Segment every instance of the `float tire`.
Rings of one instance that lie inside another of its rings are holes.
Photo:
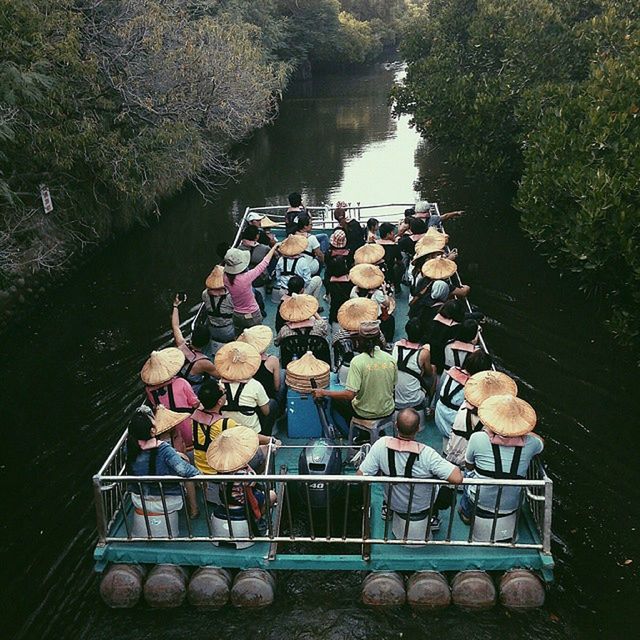
[[[275,579],[268,571],[260,569],[247,569],[239,572],[236,576],[230,594],[231,602],[234,606],[239,608],[260,609],[271,605],[275,598]]]
[[[193,574],[189,582],[187,593],[189,604],[198,608],[215,609],[219,609],[226,605],[229,599],[232,577],[230,571],[226,569],[205,566],[197,569]]]
[[[111,564],[102,576],[99,589],[101,598],[106,605],[111,608],[133,608],[138,602],[143,592],[143,584],[146,571],[141,565],[131,564]]]
[[[444,608],[450,605],[451,601],[451,590],[448,582],[444,576],[438,572],[434,571],[421,571],[413,574],[409,579],[407,583],[406,594],[407,602],[413,609],[420,610],[431,610]]]
[[[499,585],[500,601],[502,605],[512,611],[526,611],[542,607],[544,603],[546,594],[544,585],[541,579],[531,571],[523,569],[514,569],[504,573],[501,577]]]
[[[177,565],[165,564],[158,564],[150,571],[144,586],[144,592],[145,600],[151,608],[173,608],[181,606],[185,600],[187,592],[187,571],[182,567]]]
[[[395,572],[374,572],[367,575],[363,581],[362,586],[361,598],[363,603],[368,606],[377,607],[394,607],[403,605],[406,600],[406,593],[404,581],[401,575]]]
[[[495,585],[490,576],[485,571],[472,570],[459,572],[455,575],[451,584],[451,590],[452,600],[454,604],[464,609],[473,610],[479,610],[491,608],[496,604],[497,598],[497,593]]]

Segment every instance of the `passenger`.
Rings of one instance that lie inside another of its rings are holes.
[[[423,344],[421,340],[421,325],[419,320],[413,319],[406,324],[405,331],[408,338],[399,340],[395,343],[391,355],[396,361],[398,372],[398,381],[395,388],[395,405],[396,409],[412,408],[419,413],[425,413],[435,390],[436,377],[435,370],[430,361],[430,350],[428,344]]]
[[[241,250],[249,252],[250,256],[249,268],[254,268],[258,266],[269,252],[269,246],[261,243],[258,240],[260,229],[253,225],[248,225],[245,229],[242,235],[242,239],[238,247]],[[259,274],[251,285],[255,288],[261,288],[265,287],[269,279],[268,269]]]
[[[179,305],[185,300],[178,295],[174,298],[171,320],[172,330],[176,346],[185,356],[185,363],[178,374],[188,381],[196,393],[201,385],[209,376],[216,377],[217,372],[213,363],[204,352],[209,346],[210,340],[210,332],[206,326],[199,325],[194,328],[190,340],[185,339],[180,328]]]
[[[302,203],[302,197],[300,193],[296,192],[291,192],[288,197],[289,206],[285,214],[285,224],[287,236],[296,232],[297,228],[297,217],[302,213],[306,213],[306,209]]]
[[[369,218],[366,225],[367,237],[366,243],[373,243],[377,242],[378,238],[379,221],[375,218]]]
[[[330,397],[338,402],[337,408],[349,421],[354,415],[363,419],[374,420],[390,416],[395,411],[394,389],[397,379],[397,367],[394,359],[387,353],[381,350],[381,334],[379,321],[360,323],[358,338],[360,354],[354,357],[351,361],[344,391],[336,391],[315,388],[312,392],[314,397]]]
[[[348,258],[350,254],[349,250],[347,247],[347,238],[345,232],[341,229],[337,229],[332,234],[329,240],[330,244],[329,250],[325,256],[325,264],[328,269],[333,259],[340,257]]]
[[[216,265],[204,283],[207,288],[203,291],[202,296],[206,311],[211,339],[218,343],[225,343],[234,340],[235,336],[235,331],[233,323],[233,304],[230,296],[224,285],[223,277],[224,273],[224,268],[220,265]]]
[[[244,426],[239,426],[233,429],[225,431],[212,442],[207,451],[207,461],[210,467],[220,474],[226,474],[256,476],[256,471],[250,464],[259,448],[259,442],[257,434]],[[243,508],[247,504],[253,517],[253,531],[259,535],[265,535],[267,527],[263,519],[265,508],[265,492],[254,482],[220,483],[220,503],[230,508]],[[269,491],[270,504],[275,505],[277,497],[274,491]]]
[[[295,335],[315,335],[326,339],[328,335],[328,325],[327,321],[318,315],[318,303],[315,297],[306,294],[293,294],[280,308],[281,317],[287,322],[280,330],[274,341],[276,345],[280,345],[285,338]]]
[[[243,329],[262,323],[263,316],[255,296],[253,288],[253,281],[257,278],[267,269],[270,260],[280,244],[275,244],[264,257],[260,263],[251,270],[247,270],[250,260],[250,253],[236,248],[229,249],[225,255],[224,262],[224,283],[231,296],[234,308],[233,321],[236,335],[240,334]]]
[[[183,441],[187,452],[192,451],[193,445],[190,415],[199,404],[197,396],[190,384],[183,378],[178,376],[185,362],[185,356],[181,349],[170,347],[157,351],[153,351],[141,370],[141,378],[145,385],[145,395],[153,408],[161,404],[175,412],[186,414],[183,421],[178,425],[177,430]]]
[[[433,319],[437,315],[449,296],[450,288],[446,282],[441,280],[430,280],[427,286],[420,291],[417,295],[412,297],[409,303],[409,309],[408,314],[410,318],[416,318],[420,319],[423,329],[423,334],[426,335]]]
[[[429,228],[434,227],[440,227],[442,223],[447,220],[461,216],[465,212],[462,210],[458,210],[439,215],[435,213],[435,207],[426,201],[418,201],[415,206],[415,217],[425,221]]]
[[[465,456],[467,469],[475,472],[475,477],[490,479],[524,479],[532,459],[544,450],[543,440],[532,432],[536,424],[536,414],[532,407],[523,400],[510,395],[497,395],[489,398],[481,404],[478,413],[484,428],[470,437]],[[516,512],[521,502],[521,487],[502,486],[498,504],[498,487],[470,485],[466,489],[461,500],[459,513],[464,523],[469,524],[474,512],[476,516],[493,519],[495,511],[501,516],[507,516]]]
[[[357,220],[348,217],[347,212],[348,206],[346,202],[341,201],[336,204],[333,215],[340,228],[345,232],[347,240],[347,246],[351,256],[360,247],[365,243],[365,231]]]
[[[220,384],[210,381],[202,386],[199,395],[200,402],[203,408],[196,410],[192,416],[193,426],[194,454],[194,464],[201,474],[208,475],[216,473],[207,462],[206,453],[211,443],[224,431],[240,426],[234,419],[222,417],[221,410],[226,401],[224,387]],[[266,448],[270,443],[281,444],[267,435],[258,434],[258,439],[260,446],[250,463],[253,468],[259,472],[263,471],[266,458]],[[210,500],[215,502],[215,498],[211,495]]]
[[[359,352],[358,336],[360,325],[364,322],[372,322],[378,318],[378,307],[376,303],[366,298],[354,298],[345,302],[338,311],[337,318],[340,327],[338,331],[334,331],[333,338],[334,371],[337,372],[340,384],[345,386],[351,361]]]
[[[352,284],[349,278],[349,267],[345,257],[341,256],[332,260],[327,268],[327,274],[329,277],[329,281],[326,287],[330,300],[330,304],[329,321],[333,327],[337,321],[338,310],[350,297],[352,288]]]
[[[221,381],[225,390],[227,401],[222,408],[223,417],[229,417],[259,433],[262,429],[258,411],[267,417],[276,406],[276,399],[270,400],[262,384],[253,378],[260,367],[262,360],[260,353],[252,346],[243,342],[236,341],[223,346],[216,355],[214,363],[219,372]]]
[[[428,261],[437,257],[444,257],[444,248],[440,246],[440,243],[429,240],[416,246],[416,250],[413,258],[407,271],[407,279],[409,283],[411,296],[416,296],[432,281],[440,278],[433,278],[425,276],[422,271],[424,264]]]
[[[427,230],[427,225],[422,219],[416,218],[411,218],[409,225],[409,232],[402,236],[398,241],[398,246],[409,261],[412,259],[415,253],[415,244],[423,237]]]
[[[464,400],[464,387],[471,376],[481,371],[489,370],[492,365],[491,357],[484,350],[479,350],[468,356],[463,367],[453,367],[444,373],[441,381],[438,398],[435,407],[435,424],[443,439],[448,440],[451,434],[451,430],[457,413]]]
[[[423,323],[423,334],[429,337],[429,341],[431,348],[431,358],[432,362],[436,367],[438,374],[442,373],[445,367],[445,358],[444,354],[445,346],[452,340],[456,340],[462,323],[465,318],[465,308],[462,300],[448,300],[441,308],[425,331]]]
[[[274,301],[279,299],[287,289],[289,278],[298,274],[305,282],[305,293],[319,298],[322,285],[322,278],[311,273],[312,259],[304,253],[307,246],[307,240],[303,237],[294,234],[288,237],[280,246],[280,256],[276,268],[276,284],[273,291]]]
[[[480,348],[478,344],[479,336],[479,328],[478,324],[475,320],[467,319],[460,324],[457,331],[457,337],[449,341],[446,345],[444,351],[444,370],[448,369],[453,366],[462,367],[469,354]]]
[[[276,314],[275,325],[276,333],[286,324],[280,313],[280,309],[284,301],[290,298],[294,293],[299,294],[304,293],[304,282],[303,278],[297,275],[293,275],[288,279],[287,291],[281,298]]]
[[[385,281],[384,275],[378,266],[367,264],[361,264],[353,267],[349,273],[349,277],[354,286],[350,294],[351,298],[359,297],[371,299],[378,304],[380,318],[382,331],[387,342],[392,342],[395,331],[395,319],[392,313],[394,306],[391,299],[384,287]]]
[[[276,244],[276,239],[271,232],[268,231],[269,228],[276,226],[276,223],[269,219],[268,217],[257,212],[250,212],[247,216],[246,220],[247,224],[258,229],[257,242],[268,247],[270,247]]]
[[[160,435],[171,429],[182,420],[182,416],[162,407],[156,419],[147,407],[142,407],[133,416],[128,426],[126,460],[126,471],[129,476],[179,476],[187,478],[199,475],[197,468],[190,464],[186,455],[179,453],[168,443],[157,439]],[[137,513],[143,515],[146,508],[147,514],[165,514],[165,504],[167,515],[183,508],[182,490],[178,482],[162,482],[162,493],[158,482],[135,482],[130,484],[132,503]],[[197,513],[192,512],[190,517],[197,517]]]
[[[382,246],[385,252],[385,270],[388,275],[389,282],[393,283],[397,292],[400,289],[403,272],[403,265],[402,254],[395,240],[395,225],[385,222],[380,225],[380,238],[377,242]]]
[[[310,258],[309,264],[312,277],[319,273],[321,266],[324,262],[324,254],[320,247],[318,239],[311,233],[312,227],[312,222],[310,216],[301,213],[297,218],[297,223],[295,235],[302,237],[307,241],[306,247],[303,253]]]
[[[495,395],[517,395],[517,385],[510,377],[503,373],[496,371],[489,370],[477,373],[470,377],[464,388],[464,401],[457,413],[453,424],[451,434],[442,452],[445,458],[462,469],[465,469],[465,454],[469,440],[472,434],[484,428],[478,416],[478,407],[487,399]]]
[[[457,467],[443,458],[432,448],[415,440],[419,428],[420,420],[416,411],[408,408],[399,412],[396,421],[397,437],[384,436],[374,443],[357,471],[357,475],[375,476],[379,474],[389,477],[426,479],[435,478],[457,485],[462,483],[464,477]],[[425,484],[407,484],[395,484],[391,489],[385,483],[385,501],[383,505],[383,519],[387,518],[386,507],[407,520],[409,515],[416,521],[422,514],[426,518],[429,514],[429,509],[433,504],[433,514],[437,513],[438,508],[447,508],[447,504],[439,504],[436,497],[432,497],[435,485]],[[431,531],[439,529],[439,520],[432,520]]]

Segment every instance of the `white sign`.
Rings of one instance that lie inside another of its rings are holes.
[[[43,206],[45,213],[49,213],[53,211],[53,205],[50,193],[48,189],[45,185],[40,185],[40,193]]]

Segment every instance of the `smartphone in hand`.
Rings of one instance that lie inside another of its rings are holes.
[[[185,302],[187,298],[187,296],[186,292],[178,292],[177,295],[178,299],[182,302]]]

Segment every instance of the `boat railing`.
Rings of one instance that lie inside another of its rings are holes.
[[[459,523],[454,532],[454,522],[462,494],[460,490],[450,490],[450,502],[446,510],[441,507],[442,520],[441,533],[434,537],[431,530],[437,488],[447,487],[447,482],[435,479],[348,475],[288,475],[286,466],[280,466],[279,472],[254,476],[232,474],[204,475],[188,478],[169,476],[126,476],[125,451],[122,439],[93,480],[98,529],[99,544],[146,542],[150,540],[168,540],[187,543],[212,542],[228,544],[243,542],[267,542],[271,544],[269,555],[275,557],[277,545],[289,542],[360,544],[363,557],[368,558],[372,545],[442,546],[511,548],[535,550],[550,555],[552,483],[539,462],[532,463],[527,478],[516,480],[465,478],[462,486],[476,485],[474,511],[483,490],[497,489],[490,535],[480,540],[474,539],[474,516],[468,530],[461,536]],[[381,491],[387,491],[387,504],[392,504],[394,492],[400,491],[402,484],[407,513],[412,515],[418,486],[431,485],[426,530],[417,538],[410,532],[411,518],[402,519],[402,535],[392,531],[391,519],[382,520],[379,512],[373,512],[373,495],[380,505]],[[272,490],[278,495],[276,505],[272,506],[268,497],[260,531],[246,525],[255,520],[245,499],[244,504],[244,535],[238,529],[237,518],[227,500],[227,491],[219,488],[227,483],[247,484],[258,482],[267,497]],[[187,509],[183,509],[181,526],[171,519],[170,497],[178,494],[186,505],[188,484],[204,495],[218,494],[217,517],[227,525],[228,534],[215,534],[212,522],[213,505],[202,498],[203,511],[198,518],[190,517]],[[496,536],[498,519],[503,517],[500,507],[503,491],[520,486],[520,506],[516,512],[512,538],[499,541]],[[147,535],[134,535],[132,523],[135,511],[143,520]],[[167,532],[160,537],[152,533],[151,518],[164,520]],[[136,494],[139,505],[134,509],[131,498],[132,492]],[[524,539],[519,539],[522,531],[530,532]],[[317,503],[319,490],[322,496],[320,508]],[[267,468],[274,468],[269,458]]]

